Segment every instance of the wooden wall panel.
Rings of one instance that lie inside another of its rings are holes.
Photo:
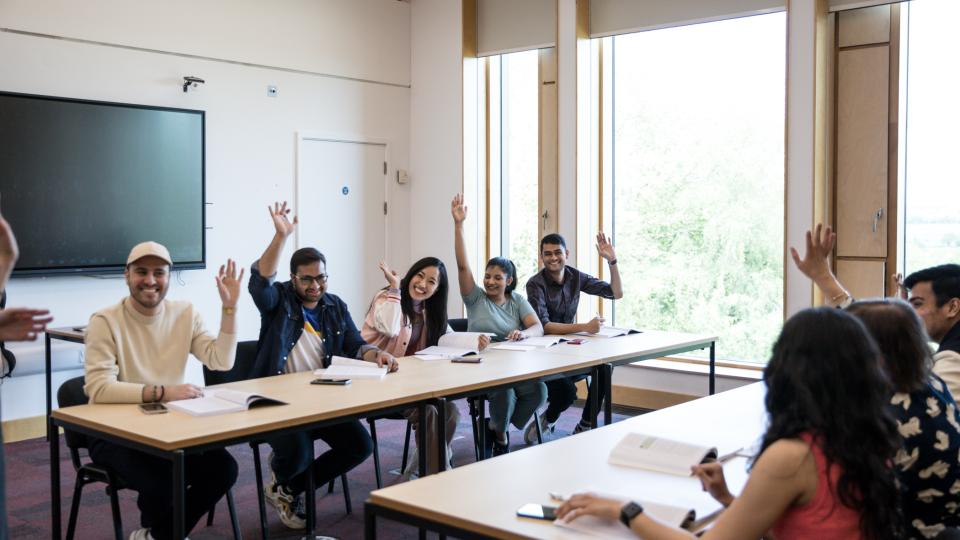
[[[837,264],[837,277],[854,297],[860,299],[884,296],[886,265],[884,260],[848,260],[838,259]]]
[[[842,50],[838,52],[837,91],[837,139],[836,164],[837,202],[836,227],[838,235],[837,257],[885,257],[887,245],[888,119],[889,74],[889,45]],[[875,214],[881,209],[883,214],[875,224]]]
[[[856,46],[889,42],[891,25],[891,7],[886,5],[868,8],[845,11],[839,13],[839,32],[838,47],[844,47]]]

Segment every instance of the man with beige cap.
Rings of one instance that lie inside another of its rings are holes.
[[[236,308],[244,270],[239,275],[232,259],[219,269],[216,281],[222,304],[220,330],[216,338],[207,332],[198,312],[189,301],[166,300],[172,261],[167,248],[155,242],[144,242],[131,249],[124,274],[130,294],[117,304],[94,313],[90,320],[85,340],[85,392],[93,403],[148,403],[194,398],[202,394],[202,388],[184,382],[187,359],[191,353],[211,370],[228,370],[233,366],[236,348]],[[92,461],[111,467],[138,495],[138,505],[142,514],[141,523],[147,527],[132,532],[130,540],[154,539],[165,540],[172,535],[171,461],[96,439],[89,445]],[[192,529],[206,511],[221,498],[237,479],[237,464],[226,450],[219,449],[185,457],[186,482],[185,517],[186,531]]]

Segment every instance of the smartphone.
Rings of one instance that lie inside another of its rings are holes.
[[[566,341],[567,344],[574,345],[578,345],[582,344],[586,341],[585,340],[581,338],[575,338],[577,339],[573,339]]]
[[[517,516],[552,521],[556,519],[556,511],[557,507],[531,503],[524,505],[517,510]]]
[[[310,384],[317,385],[334,385],[343,386],[351,384],[351,379],[335,379],[323,378],[313,379]]]
[[[477,356],[468,357],[456,358],[451,359],[451,362],[456,363],[468,363],[477,364],[482,362],[482,357]]]
[[[143,403],[138,405],[142,413],[147,414],[162,414],[168,412],[166,406],[161,403]]]

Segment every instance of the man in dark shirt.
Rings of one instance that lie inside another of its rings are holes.
[[[947,351],[960,352],[960,289],[960,264],[945,264],[920,270],[909,275],[904,281],[904,288],[909,291],[908,300],[913,306],[923,321],[930,338],[939,344],[938,352]]]
[[[567,334],[579,332],[597,333],[604,320],[598,316],[585,323],[575,322],[581,292],[609,299],[619,299],[623,295],[615,251],[611,241],[602,233],[598,233],[596,246],[600,256],[606,260],[610,271],[610,283],[605,282],[565,264],[569,255],[564,238],[558,234],[548,234],[540,241],[540,253],[543,269],[528,280],[526,287],[528,300],[543,324],[545,334]],[[541,417],[541,429],[543,433],[552,432],[560,414],[570,406],[576,398],[576,382],[586,377],[579,376],[554,380],[547,383],[548,397],[548,408]],[[573,433],[589,429],[591,425],[588,409],[584,408],[581,419]],[[536,427],[532,421],[525,431],[525,440],[531,444],[536,438]],[[604,397],[601,393],[598,397],[598,404]]]
[[[285,202],[269,208],[275,231],[271,244],[251,267],[249,291],[261,315],[261,330],[254,365],[238,367],[250,378],[328,368],[334,355],[364,360],[396,372],[398,365],[393,356],[365,342],[356,327],[344,302],[338,297],[327,292],[326,258],[314,248],[301,248],[291,256],[289,281],[275,282],[283,246],[297,224],[296,218],[290,222]],[[303,494],[307,486],[311,447],[315,439],[322,439],[331,448],[313,461],[314,486],[322,486],[363,462],[372,452],[372,438],[357,419],[275,438],[268,441],[273,450],[269,462],[273,474],[264,494],[277,510],[282,522],[291,529],[302,529],[305,525]]]

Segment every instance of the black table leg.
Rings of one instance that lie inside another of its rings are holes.
[[[173,451],[172,458],[173,471],[172,488],[173,520],[173,537],[176,539],[182,539],[186,537],[185,525],[184,521],[185,513],[185,457],[182,450]]]
[[[594,429],[598,427],[598,423],[597,420],[599,412],[599,404],[598,397],[602,374],[601,376],[602,370],[601,366],[596,366],[592,371],[588,393],[589,401],[588,407],[589,407],[590,420],[591,428]]]
[[[715,342],[711,342],[709,350],[709,394],[712,395],[715,393]]]
[[[478,439],[480,460],[486,459],[486,438],[487,424],[485,411],[486,407],[484,394],[476,397],[478,424]]]
[[[422,401],[418,403],[419,429],[416,434],[417,438],[419,469],[419,476],[422,478],[427,475],[427,453],[430,451],[427,445],[427,434],[426,421],[427,401]]]
[[[50,441],[52,437],[52,424],[49,420],[52,409],[52,378],[51,339],[50,334],[45,333],[45,380],[46,402],[47,434],[46,432],[47,441]]]
[[[377,535],[376,532],[376,514],[371,504],[370,503],[366,503],[364,511],[364,536],[365,540],[375,540]]]
[[[609,364],[605,364],[599,367],[603,374],[603,387],[602,397],[604,406],[604,425],[610,425],[612,422],[612,377],[614,366]]]
[[[434,402],[437,409],[437,424],[438,454],[439,458],[438,465],[438,472],[446,471],[446,446],[446,410],[445,406],[447,402],[444,398],[439,398]],[[423,430],[425,425],[423,419],[420,420],[420,429]]]
[[[61,506],[60,473],[59,437],[49,436],[53,433],[56,433],[57,429],[52,419],[48,415],[47,422],[47,428],[50,457],[51,493],[52,536],[54,540],[61,540]]]
[[[309,448],[308,452],[309,464],[307,471],[307,482],[305,495],[306,511],[306,527],[305,538],[309,539],[313,539],[315,535],[316,506],[315,479],[314,475],[315,471],[315,444],[312,438],[309,438]]]

